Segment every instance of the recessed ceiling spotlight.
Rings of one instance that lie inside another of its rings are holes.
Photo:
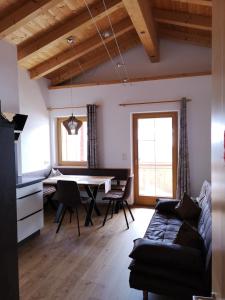
[[[124,83],[127,83],[128,81],[127,77],[126,79],[125,77],[123,80]]]
[[[70,36],[66,38],[68,44],[71,45],[75,44],[75,37],[74,36]]]
[[[105,31],[101,33],[101,34],[104,39],[109,38],[112,34],[112,32],[110,31]]]

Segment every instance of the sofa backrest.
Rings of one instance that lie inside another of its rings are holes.
[[[203,184],[200,194],[198,198],[199,206],[200,206],[202,210],[199,218],[198,227],[198,231],[200,234],[204,242],[204,253],[206,260],[206,269],[211,269],[212,244],[212,226],[211,205],[211,186],[209,182],[205,181]]]

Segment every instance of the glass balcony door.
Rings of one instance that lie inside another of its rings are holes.
[[[177,166],[177,112],[169,112],[167,113],[135,114],[134,113],[133,118],[134,168],[135,196],[136,203],[143,204],[154,204],[157,197],[175,198]]]

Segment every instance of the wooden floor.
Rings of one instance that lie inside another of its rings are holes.
[[[47,209],[45,216],[45,226],[40,235],[35,237],[23,245],[19,249],[20,298],[22,300],[135,300],[142,300],[142,292],[129,288],[129,272],[128,268],[130,260],[128,255],[132,248],[134,238],[142,237],[151,218],[154,210],[145,208],[135,208],[133,210],[135,221],[130,223],[130,229],[126,230],[125,220],[122,211],[112,219],[108,221],[104,227],[101,226],[103,217],[93,217],[94,227],[84,227],[82,218],[81,236],[78,238],[75,218],[70,225],[68,215],[58,234],[55,234],[56,224],[53,223],[54,215],[52,209]],[[149,299],[160,300],[169,299],[153,295],[149,295]],[[100,207],[103,212],[105,207]]]

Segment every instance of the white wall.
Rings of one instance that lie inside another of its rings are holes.
[[[48,95],[47,80],[42,80],[34,81],[30,80],[27,72],[18,69],[17,62],[17,52],[16,47],[0,40],[0,99],[2,103],[2,111],[14,112],[17,113],[28,114],[28,120],[22,133],[18,145],[18,170],[19,174],[45,169],[50,165],[50,148],[49,125],[49,115],[46,106]]]
[[[18,87],[18,83],[17,60],[17,52],[15,47],[3,41],[0,41],[0,98],[2,105],[2,111],[13,112],[19,112],[19,108]]]
[[[132,143],[131,132],[132,129],[131,118],[132,113],[141,112],[164,111],[179,111],[179,104],[160,104],[136,106],[120,107],[118,103],[161,100],[185,97],[192,99],[192,102],[188,103],[188,127],[191,181],[192,194],[197,195],[204,179],[210,180],[210,126],[211,94],[212,90],[211,83],[211,76],[203,76],[197,77],[141,82],[133,84],[119,84],[115,85],[75,88],[73,90],[73,97],[72,104],[77,106],[95,103],[99,105],[98,110],[98,139],[100,167],[132,167],[131,154],[131,147]],[[49,102],[49,106],[54,107],[70,106],[70,89],[50,90]],[[71,110],[56,111],[51,112],[51,120],[56,116],[71,114]],[[82,115],[86,114],[86,108],[74,110],[75,115]],[[51,122],[52,136],[52,144],[54,144],[54,121]],[[52,149],[53,159],[53,164],[55,159],[54,149]]]
[[[20,111],[23,114],[28,114],[28,119],[25,126],[20,138],[21,140],[21,155],[22,173],[27,173],[36,171],[48,168],[50,165],[50,141],[49,118],[49,114],[46,105],[47,100],[48,96],[47,81],[43,79],[35,81],[36,80],[30,80],[28,72],[23,70],[19,70],[19,89]]]
[[[177,43],[173,41],[161,40],[160,43],[160,62],[152,64],[143,47],[140,45],[124,53],[123,56],[130,78],[164,75],[182,73],[205,71],[211,71],[211,50],[212,49],[183,43]],[[74,82],[91,82],[118,79],[118,76],[111,62],[107,62],[77,78]],[[114,59],[115,64],[122,61],[119,56]],[[126,77],[122,68],[118,69],[121,73],[122,77]]]

